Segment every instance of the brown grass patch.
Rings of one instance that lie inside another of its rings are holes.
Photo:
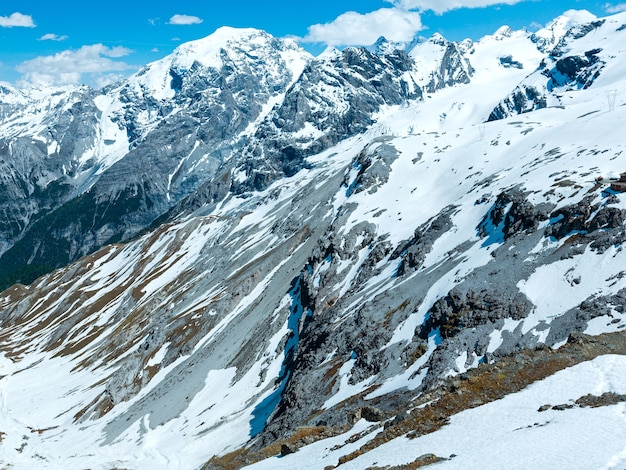
[[[57,428],[60,426],[56,425],[58,426],[52,426],[50,427],[37,429],[29,427],[27,428],[29,429],[31,433],[36,433],[40,435],[42,435],[44,432],[52,430]]]
[[[405,301],[401,303],[398,307],[392,309],[385,313],[385,315],[383,325],[385,327],[389,326],[394,315],[399,312],[404,310],[408,307],[410,303],[410,299],[406,299]]]
[[[74,342],[71,341],[71,338],[62,349],[53,356],[54,357],[66,356],[71,355],[80,351],[87,346],[93,341],[99,338],[101,333],[106,327],[104,326],[92,326],[90,332],[84,337],[78,341]],[[59,342],[62,340],[60,338]]]
[[[288,438],[279,440],[255,453],[246,448],[239,449],[223,456],[213,456],[201,469],[219,468],[223,470],[236,470],[242,467],[280,454],[281,448],[284,444],[297,448],[320,440],[334,435],[330,428],[323,426],[318,427],[300,427]]]
[[[381,467],[370,467],[366,470],[415,470],[421,468],[443,461],[447,460],[447,459],[439,457],[433,454],[424,454],[416,459],[411,463],[390,467],[391,466]]]
[[[386,429],[358,450],[341,458],[340,464],[351,460],[399,436],[406,435],[411,439],[434,432],[446,424],[452,415],[502,398],[506,395],[520,391],[532,383],[550,376],[561,370],[605,354],[619,354],[626,355],[626,334],[619,332],[592,337],[584,335],[571,336],[569,343],[557,350],[546,347],[535,350],[525,350],[489,365],[484,364],[466,374],[464,381],[457,378],[449,379],[439,388],[420,397],[416,405],[432,402],[421,408],[413,409],[407,419]]]
[[[76,413],[73,418],[73,422],[76,423],[84,417],[88,415],[95,415],[96,418],[100,418],[113,409],[114,404],[109,397],[103,394],[94,399],[93,401],[83,408]]]

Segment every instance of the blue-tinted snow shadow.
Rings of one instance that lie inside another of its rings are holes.
[[[274,412],[280,402],[281,397],[287,382],[288,376],[283,378],[278,388],[256,406],[252,413],[253,417],[250,422],[251,429],[250,430],[250,438],[254,437],[261,433],[265,427],[267,421]]]
[[[280,402],[283,393],[291,373],[289,369],[298,346],[299,342],[299,329],[305,310],[302,304],[302,300],[301,283],[302,275],[301,275],[293,281],[289,294],[292,299],[288,321],[289,338],[284,349],[284,356],[281,367],[281,370],[275,382],[280,382],[279,387],[258,404],[252,412],[253,417],[250,422],[250,437],[252,438],[258,435],[264,429],[268,419],[272,416]],[[310,315],[309,310],[306,315]]]
[[[488,211],[483,221],[478,226],[476,229],[479,235],[485,238],[481,245],[482,249],[495,244],[500,244],[504,243],[504,235],[503,231],[506,215],[503,219],[497,226],[493,224],[492,217],[491,215],[495,209],[495,204],[493,204]]]

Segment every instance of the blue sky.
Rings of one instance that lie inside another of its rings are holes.
[[[303,46],[316,55],[327,46],[364,45],[372,42],[380,35],[397,40],[409,40],[416,35],[429,36],[437,31],[450,40],[477,39],[505,24],[515,29],[526,28],[533,30],[569,9],[586,9],[598,16],[626,10],[626,3],[586,0],[320,0],[313,2],[232,0],[228,1],[190,0],[148,2],[128,0],[87,1],[82,3],[33,0],[0,0],[0,80],[23,86],[33,83],[53,84],[84,83],[97,86],[133,72],[146,63],[167,55],[180,43],[209,35],[219,26],[253,27],[265,30],[277,37],[296,36]]]

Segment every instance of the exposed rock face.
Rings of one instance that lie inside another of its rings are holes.
[[[390,259],[401,259],[397,272],[397,276],[402,276],[418,269],[422,266],[426,255],[432,248],[433,243],[442,235],[453,227],[451,216],[455,212],[455,207],[449,207],[435,218],[424,225],[415,230],[413,238],[400,244],[393,252]]]
[[[547,54],[538,69],[512,91],[510,95],[500,102],[489,115],[488,121],[499,120],[515,114],[521,114],[544,108],[550,105],[558,105],[560,101],[554,99],[551,93],[590,88],[600,75],[606,64],[606,59],[601,48],[586,49],[580,50],[572,46],[576,40],[584,37],[604,24],[603,19],[570,28],[555,44],[547,39],[534,36],[535,42],[540,50],[544,50]],[[504,64],[509,64],[507,59]]]
[[[570,237],[573,243],[590,243],[591,248],[602,252],[612,245],[619,244],[626,240],[626,231],[624,225],[626,218],[626,211],[609,205],[609,200],[602,203],[595,202],[593,198],[588,197],[575,204],[554,211],[550,216],[553,221],[546,231],[546,235],[558,239]]]
[[[472,40],[466,40],[460,43],[450,42],[437,33],[424,43],[418,44],[409,52],[417,62],[417,71],[421,73],[418,83],[427,93],[433,93],[448,86],[469,83],[474,73],[474,69],[470,61],[473,45]],[[421,54],[425,54],[429,58],[424,58]]]
[[[361,152],[353,164],[353,168],[358,168],[358,172],[354,180],[350,181],[347,174],[343,183],[347,189],[346,191],[348,196],[358,193],[362,191],[366,191],[370,194],[375,193],[379,187],[385,184],[388,180],[391,169],[391,165],[398,157],[396,149],[392,146],[384,144],[390,138],[381,137],[383,138],[373,140],[371,144]]]
[[[547,107],[547,99],[545,93],[541,91],[534,86],[530,85],[520,85],[504,100],[492,111],[487,120],[493,121],[505,118],[513,114],[522,114]]]
[[[584,55],[569,56],[556,60],[553,69],[543,73],[550,78],[546,89],[551,90],[555,88],[578,89],[585,89],[592,85],[599,76],[605,63],[598,55],[602,52],[601,49],[586,50]]]
[[[520,62],[513,59],[512,55],[506,55],[508,56],[503,56],[499,58],[500,64],[507,68],[515,68],[522,69],[524,65],[520,63]]]
[[[432,75],[432,79],[426,87],[427,91],[431,93],[448,86],[459,84],[469,83],[474,72],[474,69],[469,60],[464,54],[463,45],[447,42],[445,45],[445,51],[439,69]]]
[[[384,56],[376,55],[363,48],[348,48],[328,58],[313,61],[306,67],[298,81],[288,91],[280,106],[272,112],[260,126],[246,150],[250,157],[238,166],[245,174],[245,181],[233,185],[234,192],[263,189],[279,176],[290,176],[306,166],[304,158],[322,151],[349,137],[364,131],[374,123],[374,114],[384,105],[398,105],[407,101],[421,99],[423,93],[411,76],[413,61],[406,53],[397,49]]]
[[[30,136],[1,137],[0,142],[0,199],[1,204],[0,235],[0,257],[17,240],[22,237],[33,220],[54,209],[69,199],[72,193],[85,177],[80,171],[75,155],[84,152],[94,145],[93,129],[100,113],[94,104],[92,94],[84,89],[78,89],[60,97],[50,99],[46,105],[51,107],[47,122],[47,130],[35,139]],[[9,110],[2,118],[3,121],[19,121],[20,115],[25,112],[31,112],[27,98],[23,97],[18,103],[2,105]]]
[[[548,214],[550,209],[549,205],[544,205],[537,207],[531,204],[526,198],[527,195],[519,188],[516,188],[499,194],[494,204],[479,226],[478,231],[481,237],[488,237],[487,243],[496,240],[501,237],[506,240],[513,236],[524,232],[530,233],[536,230],[540,222],[548,219]]]
[[[431,309],[429,318],[420,329],[418,335],[423,339],[427,339],[433,330],[439,329],[442,338],[450,338],[465,330],[490,323],[496,323],[499,319],[511,318],[515,320],[523,319],[530,312],[532,305],[522,294],[513,292],[499,292],[489,289],[485,289],[480,292],[470,291],[463,293],[456,288],[435,303]]]

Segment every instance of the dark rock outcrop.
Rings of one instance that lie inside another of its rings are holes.
[[[535,206],[528,201],[524,192],[518,188],[513,189],[500,193],[495,202],[483,219],[477,229],[480,237],[487,239],[485,243],[489,244],[500,241],[505,241],[515,235],[526,232],[531,232],[537,229],[541,221],[547,220],[550,208],[548,205]]]
[[[587,197],[577,203],[558,209],[551,214],[551,223],[546,230],[546,236],[553,237],[558,240],[568,237],[574,242],[581,244],[591,243],[591,247],[597,251],[602,252],[612,245],[620,244],[626,241],[626,231],[624,225],[626,218],[626,211],[609,205],[605,203],[594,202],[593,197]]]
[[[312,61],[304,70],[301,77],[288,91],[281,105],[261,124],[252,141],[246,148],[247,159],[238,168],[246,174],[245,181],[233,183],[233,191],[237,193],[265,188],[275,179],[284,175],[290,176],[307,166],[306,157],[320,152],[346,138],[362,132],[374,123],[373,116],[383,105],[396,105],[412,100],[422,99],[422,90],[409,78],[414,61],[399,49],[381,57],[363,48],[349,48],[329,58]]]
[[[427,339],[433,330],[438,329],[443,338],[449,338],[466,329],[473,328],[486,323],[495,323],[498,319],[510,318],[517,320],[524,318],[529,314],[533,306],[524,295],[518,292],[501,292],[486,289],[480,292],[469,291],[463,292],[457,289],[453,289],[447,295],[436,302],[430,310],[428,318],[416,334],[423,339]]]
[[[498,104],[490,114],[487,120],[489,122],[503,119],[513,114],[521,114],[530,112],[547,107],[547,98],[545,92],[532,85],[519,85],[510,95]]]

